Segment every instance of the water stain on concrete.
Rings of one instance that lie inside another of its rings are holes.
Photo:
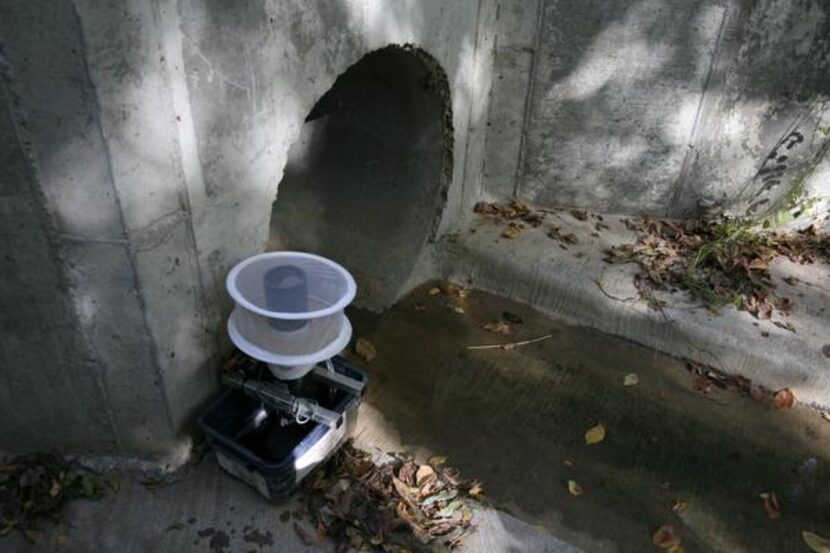
[[[664,523],[680,527],[687,551],[774,552],[800,550],[802,529],[830,536],[830,464],[830,425],[814,410],[801,406],[782,412],[730,391],[714,389],[705,395],[694,388],[695,377],[686,370],[684,362],[586,328],[569,327],[522,305],[475,290],[462,301],[463,315],[442,294],[430,296],[425,285],[380,316],[360,311],[350,313],[358,336],[371,340],[378,352],[372,364],[353,358],[369,372],[370,386],[358,431],[358,446],[413,449],[423,454],[443,454],[467,476],[482,479],[493,502],[530,522],[545,526],[556,536],[588,551],[649,551],[653,532]],[[524,320],[509,337],[486,332],[483,325],[500,318],[505,310]],[[466,346],[523,340],[552,333],[551,339],[516,349],[466,350]],[[759,493],[775,492],[784,512],[780,520],[768,520]],[[601,422],[608,431],[603,443],[587,446],[584,431]],[[573,498],[566,489],[569,478],[580,482],[585,494]],[[628,373],[638,374],[639,384],[624,387],[623,380]],[[686,509],[672,510],[681,501]]]

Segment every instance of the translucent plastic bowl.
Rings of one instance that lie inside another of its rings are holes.
[[[227,276],[226,286],[231,296],[237,304],[228,322],[229,335],[234,344],[247,354],[268,364],[284,367],[286,378],[293,367],[306,367],[339,353],[347,344],[351,337],[351,327],[343,311],[354,298],[357,289],[353,277],[340,264],[316,255],[298,252],[270,252],[248,258],[236,265]]]

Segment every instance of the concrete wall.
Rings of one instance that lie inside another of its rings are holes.
[[[430,221],[411,236],[419,243],[407,255],[409,277],[401,273],[381,304],[430,273],[430,250],[425,241],[457,226],[477,199],[518,196],[538,203],[628,213],[687,215],[702,205],[760,212],[803,211],[802,200],[827,192],[828,162],[815,163],[826,142],[820,127],[829,126],[824,105],[830,86],[830,7],[820,0],[460,0],[312,0],[54,0],[0,1],[0,39],[2,172],[0,178],[0,450],[54,449],[132,455],[177,462],[186,456],[194,415],[216,387],[218,360],[228,347],[223,324],[229,309],[223,279],[234,262],[265,249],[275,199],[291,145],[298,141],[305,118],[338,77],[368,53],[391,44],[414,44],[433,57],[448,79],[452,156],[447,184],[436,187],[441,201],[428,197]],[[384,208],[381,195],[367,199],[367,210]],[[393,240],[375,254],[390,257]]]
[[[230,3],[217,0],[71,0],[19,2],[0,1],[0,45],[2,49],[3,153],[0,218],[3,264],[0,268],[0,367],[0,450],[54,449],[132,455],[177,462],[186,456],[190,426],[203,401],[215,390],[219,357],[229,349],[223,324],[230,307],[223,284],[228,269],[240,259],[263,250],[269,234],[269,219],[289,150],[311,108],[343,72],[368,52],[393,44],[414,43],[436,59],[447,76],[451,96],[453,156],[446,201],[436,225],[443,230],[473,201],[478,188],[467,184],[480,174],[491,48],[488,37],[494,4],[487,0],[462,2],[377,0],[312,1],[248,0]]]
[[[0,316],[3,332],[0,342],[0,448],[15,450],[50,448],[69,450],[141,451],[153,456],[171,451],[173,433],[154,349],[135,273],[136,254],[126,235],[95,92],[89,77],[83,35],[73,7],[69,2],[35,1],[22,3],[4,3],[0,19],[2,43],[2,143],[3,159],[0,228],[2,263],[0,267]]]
[[[695,213],[701,206],[730,208],[742,213],[755,201],[768,199],[753,211],[763,217],[784,206],[790,186],[826,142],[818,127],[830,124],[825,105],[830,96],[830,5],[820,0],[628,0],[613,2],[574,0],[498,1],[493,94],[488,117],[489,128],[483,186],[492,197],[518,196],[536,203],[622,213],[685,216]],[[778,164],[759,174],[771,152],[795,130],[804,137],[788,152],[787,173],[777,175],[778,184],[768,185]],[[806,182],[811,197],[828,195],[827,161]]]

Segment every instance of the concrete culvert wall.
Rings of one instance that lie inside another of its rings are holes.
[[[359,284],[358,304],[380,309],[396,299],[411,274],[426,241],[433,235],[446,197],[452,169],[452,128],[447,78],[437,62],[422,50],[412,47],[394,45],[370,52],[342,74],[309,113],[300,136],[290,149],[283,178],[279,185],[271,221],[271,248],[312,251],[339,261],[355,275]]]
[[[319,252],[343,263],[359,277],[364,305],[383,306],[409,284],[430,273],[429,237],[452,229],[478,198],[492,53],[493,2],[354,0],[296,2],[155,0],[105,3],[35,0],[5,3],[0,23],[0,103],[0,143],[4,146],[0,182],[0,394],[0,453],[42,449],[177,466],[190,456],[197,416],[218,387],[217,372],[230,347],[225,324],[232,305],[225,288],[226,273],[240,260],[261,252],[269,238],[281,238],[291,247]],[[325,96],[308,126],[302,122]],[[279,197],[277,216],[272,217],[272,203]],[[313,127],[313,142],[301,149]],[[303,177],[300,167],[318,169]],[[296,152],[308,153],[300,164]]]

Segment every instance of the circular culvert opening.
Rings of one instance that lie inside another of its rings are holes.
[[[411,273],[424,244],[434,232],[445,201],[452,168],[452,130],[447,78],[437,62],[422,50],[407,46],[391,46],[369,53],[342,74],[308,114],[299,139],[291,147],[282,181],[279,185],[271,219],[270,242],[272,249],[293,249],[317,253],[341,263],[354,274],[359,284],[358,302],[369,307],[384,307],[397,298]]]

